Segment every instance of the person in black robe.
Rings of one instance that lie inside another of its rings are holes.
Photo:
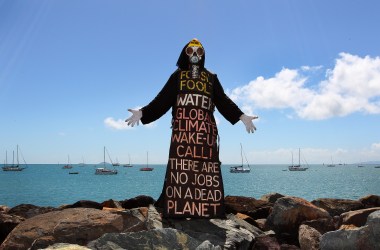
[[[162,193],[156,204],[163,205],[163,217],[169,218],[225,218],[223,181],[221,171],[221,163],[219,159],[219,139],[217,127],[213,113],[215,108],[233,125],[240,120],[244,123],[248,133],[253,133],[256,129],[252,121],[259,117],[245,115],[231,99],[226,95],[216,74],[211,73],[204,67],[205,59],[205,51],[202,45],[197,39],[193,39],[184,46],[177,62],[178,69],[172,74],[163,88],[151,102],[139,110],[127,109],[133,114],[125,121],[131,126],[138,125],[140,120],[145,125],[158,119],[172,107],[172,132],[168,163]]]

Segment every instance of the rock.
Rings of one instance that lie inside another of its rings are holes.
[[[279,198],[285,197],[286,196],[279,193],[268,193],[270,194],[266,194],[260,197],[260,200],[263,200],[274,204]]]
[[[269,215],[272,205],[270,202],[262,200],[257,200],[253,198],[248,197],[236,196],[226,196],[225,201],[226,213],[234,213],[234,214],[238,213],[242,213],[247,215],[254,219],[265,218]]]
[[[154,229],[158,229],[162,228],[162,221],[160,216],[152,204],[149,208],[143,207],[136,208],[128,210],[122,212],[118,212],[118,214],[122,215],[124,219],[124,228],[123,232],[136,232],[144,230]]]
[[[279,250],[281,249],[280,245],[275,237],[271,237],[266,235],[264,235],[256,238],[256,241],[252,249],[255,250]]]
[[[95,240],[91,242],[86,246],[92,249],[103,250],[114,249],[137,249],[135,250],[142,249],[196,249],[202,242],[199,241],[186,234],[175,229],[169,228],[164,228],[162,229],[155,229],[147,231],[143,231],[131,233],[107,233]]]
[[[73,208],[60,211],[55,211],[35,216],[20,223],[8,236],[0,247],[0,250],[9,249],[37,249],[46,247],[55,243],[68,243],[84,245],[93,240],[108,232],[122,232],[128,224],[124,221],[128,215],[123,216],[105,211],[89,208]]]
[[[235,249],[237,245],[243,249],[249,249],[254,242],[255,237],[263,234],[263,232],[257,228],[231,214],[227,216],[228,220],[222,219],[193,219],[189,220],[167,219],[163,221],[165,227],[171,227],[183,232],[195,239],[201,242],[208,240],[212,245],[221,247],[224,249]]]
[[[257,227],[263,231],[266,231],[267,230],[266,225],[266,219],[257,219],[256,221],[255,219],[255,224],[251,223],[252,224]]]
[[[134,198],[122,201],[120,201],[121,204],[123,208],[128,209],[142,207],[150,207],[148,206],[155,203],[155,201],[152,197],[143,195],[141,195]]]
[[[159,229],[163,228],[162,221],[160,214],[157,211],[153,205],[150,205],[148,209],[148,211],[146,221],[146,225],[147,229]]]
[[[339,228],[335,225],[334,219],[330,218],[319,218],[321,219],[307,221],[303,222],[303,224],[311,227],[317,230],[321,235],[327,232],[335,230]]]
[[[319,239],[321,235],[322,234],[315,229],[309,226],[305,225],[301,225],[299,228],[299,234],[298,236],[300,247],[303,250],[318,250],[319,248]]]
[[[301,224],[306,221],[319,219],[322,218],[331,218],[328,212],[301,198],[288,196],[285,197],[278,199],[274,205],[271,213],[268,217],[266,223],[267,228],[274,230],[278,234],[278,238],[282,244],[282,242],[288,242],[294,245],[298,245],[298,229]]]
[[[294,245],[286,244],[281,244],[281,250],[299,250],[300,248]]]
[[[368,196],[361,197],[359,200],[364,206],[366,208],[376,207],[380,207],[380,196],[378,195],[366,195]]]
[[[345,199],[322,198],[321,198],[319,199],[313,200],[311,203],[329,212],[330,215],[333,216],[339,215],[345,212],[362,209],[364,208],[364,206],[360,201]]]
[[[84,246],[82,246],[75,244],[62,243],[58,243],[43,249],[48,250],[91,250],[91,249]]]
[[[7,212],[11,209],[9,207],[4,205],[0,205],[0,213],[9,213]]]
[[[256,221],[257,220],[255,220],[249,216],[245,214],[239,213],[238,214],[237,212],[236,217],[241,219],[249,223],[250,224],[254,225],[255,227],[259,227],[259,226]],[[263,220],[262,218],[261,220]]]
[[[340,225],[353,225],[357,227],[359,227],[364,226],[366,222],[369,215],[370,214],[375,211],[380,210],[380,207],[376,207],[374,208],[370,208],[347,212],[340,215]]]
[[[1,244],[12,230],[21,222],[25,220],[24,218],[19,216],[10,214],[0,213],[0,244]]]
[[[229,214],[228,216],[227,214],[227,219],[237,224],[237,228],[239,229],[243,229],[247,230],[251,233],[256,237],[264,234],[264,232],[262,230],[255,226],[243,220],[235,215],[231,214]]]
[[[81,200],[74,203],[75,204],[65,206],[65,210],[67,208],[90,208],[102,210],[103,208],[103,206],[99,203],[94,201],[86,200]]]
[[[323,235],[320,240],[320,248],[323,250],[334,250],[338,249],[351,250],[359,250],[363,249],[368,250],[376,250],[380,249],[380,210],[372,213],[368,216],[367,223],[362,227],[356,229],[350,230],[340,230],[328,232]]]
[[[211,242],[210,242],[207,240],[203,242],[195,249],[198,250],[222,250],[222,248],[221,247],[212,245]]]
[[[153,245],[155,249],[246,249],[250,249],[254,242],[256,236],[263,235],[262,231],[232,214],[227,216],[229,219],[163,219],[162,226],[158,223],[146,224],[153,225],[153,229],[130,233],[109,233],[104,235],[98,239],[91,242],[86,246],[92,249],[115,249],[119,248],[138,249],[151,249]],[[155,208],[151,205],[147,216],[157,222],[159,221],[156,212],[154,212]]]
[[[114,208],[121,209],[123,208],[120,202],[119,201],[115,201],[115,200],[110,199],[101,203],[102,208]]]
[[[22,217],[26,219],[33,217],[37,215],[43,214],[49,212],[59,210],[53,207],[43,207],[37,206],[30,204],[21,204],[12,208],[8,211],[8,214],[11,214],[16,215]]]

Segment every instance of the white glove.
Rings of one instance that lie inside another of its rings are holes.
[[[140,110],[136,110],[128,109],[128,111],[132,113],[132,116],[125,120],[125,123],[126,121],[128,125],[132,127],[137,123],[138,126],[139,124],[139,122],[142,117],[142,111]]]
[[[255,133],[253,132],[257,129],[256,128],[253,123],[252,121],[253,119],[257,119],[259,117],[257,116],[248,116],[244,114],[242,115],[241,115],[239,119],[243,122],[245,126],[248,133]]]

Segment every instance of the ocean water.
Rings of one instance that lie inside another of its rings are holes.
[[[157,199],[161,193],[166,169],[166,165],[150,165],[156,169],[150,172],[139,171],[140,165],[135,165],[131,168],[121,167],[116,167],[120,173],[116,175],[95,175],[95,165],[91,164],[81,167],[76,165],[71,169],[62,169],[62,165],[52,164],[33,164],[21,172],[10,172],[0,171],[0,205],[5,205],[11,207],[21,204],[32,204],[40,206],[51,206],[55,207],[65,204],[71,204],[80,200],[90,200],[100,202],[110,199],[119,200],[129,199],[140,195],[147,195]],[[310,165],[307,171],[292,172],[283,170],[287,169],[287,165],[252,165],[250,173],[240,174],[229,173],[229,165],[222,165],[222,174],[224,183],[225,195],[233,195],[259,198],[265,194],[273,192],[300,197],[310,201],[319,198],[333,198],[356,199],[368,194],[380,195],[380,169],[370,165],[363,167],[358,167],[354,165],[347,165],[332,167],[328,167],[321,165]],[[80,172],[74,176],[68,172]]]

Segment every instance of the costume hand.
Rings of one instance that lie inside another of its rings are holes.
[[[259,117],[257,116],[248,116],[244,114],[242,115],[241,115],[239,119],[243,122],[245,126],[248,133],[255,133],[253,132],[257,129],[256,128],[253,123],[252,121],[253,119],[257,119]]]
[[[128,125],[132,127],[137,123],[138,126],[139,124],[139,122],[142,117],[142,111],[140,110],[136,110],[128,109],[128,111],[132,113],[132,116],[125,120],[125,123],[126,121]]]

